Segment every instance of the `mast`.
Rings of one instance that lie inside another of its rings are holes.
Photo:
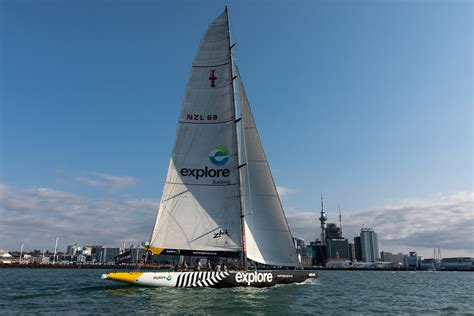
[[[248,270],[247,261],[245,230],[243,204],[242,197],[243,199],[241,180],[240,171],[239,173],[240,165],[239,153],[238,132],[238,126],[237,111],[235,93],[234,79],[235,79],[234,73],[234,69],[232,53],[232,49],[230,29],[229,16],[227,6],[225,6],[225,11],[227,16],[228,30],[228,40],[229,54],[231,69],[231,78],[232,96],[232,100],[231,105],[233,109],[234,115],[235,141],[237,150],[236,149],[237,157],[237,172],[239,191],[240,220],[241,224],[242,242],[242,254],[243,268],[245,271]]]

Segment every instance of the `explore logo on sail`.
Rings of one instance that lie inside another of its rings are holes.
[[[218,146],[213,149],[209,154],[209,158],[212,163],[219,166],[223,165],[228,161],[229,157],[229,152],[227,148],[223,146]]]
[[[221,177],[228,178],[230,174],[230,169],[227,168],[223,169],[214,169],[207,166],[203,168],[184,168],[180,169],[180,175],[183,177],[192,177],[197,180],[201,178],[217,178]],[[227,148],[223,146],[218,146],[211,151],[208,156],[211,162],[216,165],[220,166],[225,164],[229,159],[229,152]],[[213,185],[229,185],[231,181],[227,180],[213,180]]]

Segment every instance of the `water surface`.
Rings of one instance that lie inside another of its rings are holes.
[[[220,314],[224,313],[305,314],[379,314],[383,313],[396,314],[467,314],[474,315],[474,272],[419,272],[353,271],[320,271],[318,280],[311,283],[278,286],[264,289],[246,288],[222,289],[201,289],[149,288],[124,285],[101,279],[102,270],[58,269],[0,269],[0,313],[56,313],[60,312],[85,313],[203,313]]]

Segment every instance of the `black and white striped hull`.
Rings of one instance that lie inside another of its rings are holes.
[[[183,288],[209,287],[214,288],[239,287],[267,287],[282,284],[300,283],[309,279],[313,279],[317,278],[317,272],[306,270],[273,270],[269,271],[249,271],[211,272],[205,271],[183,272],[113,272],[103,275],[102,278],[110,280],[138,285],[149,286],[159,286]]]
[[[185,272],[180,274],[177,278],[175,287],[211,287],[216,285],[223,280],[228,276],[229,276],[229,272]]]

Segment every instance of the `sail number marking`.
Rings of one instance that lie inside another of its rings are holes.
[[[186,120],[197,121],[214,121],[218,120],[218,115],[214,114],[203,115],[201,114],[194,114],[190,113],[186,114]]]

